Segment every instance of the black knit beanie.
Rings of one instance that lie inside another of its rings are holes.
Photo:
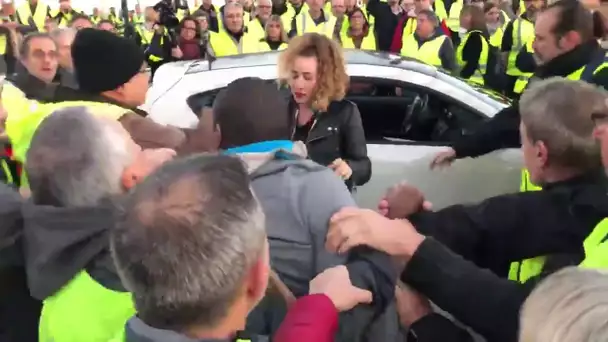
[[[90,28],[86,28],[78,31],[71,48],[71,52],[76,76],[80,89],[92,93],[99,93],[117,88],[127,82],[140,71],[145,60],[144,52],[132,41],[107,31]]]

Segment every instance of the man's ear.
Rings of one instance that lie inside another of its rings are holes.
[[[541,166],[546,167],[548,163],[548,153],[549,155],[548,149],[545,143],[544,142],[539,140],[535,144],[535,146],[537,150],[537,156],[540,161],[541,161]]]

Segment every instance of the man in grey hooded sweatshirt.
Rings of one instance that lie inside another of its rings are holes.
[[[393,303],[396,271],[387,255],[368,249],[359,249],[347,255],[332,254],[325,249],[325,238],[331,216],[342,208],[357,206],[344,183],[329,169],[306,159],[306,147],[290,141],[290,121],[287,101],[274,83],[255,78],[244,78],[232,82],[226,89],[219,93],[213,104],[214,125],[220,136],[219,148],[223,153],[238,156],[247,165],[252,181],[252,186],[265,212],[267,221],[266,227],[270,246],[271,266],[296,297],[307,295],[309,281],[325,269],[345,263],[349,271],[353,285],[374,293],[373,304],[369,306],[361,306],[341,315],[338,341],[399,341],[397,316]],[[249,316],[247,330],[260,335],[272,335],[287,312],[282,298],[267,296]]]

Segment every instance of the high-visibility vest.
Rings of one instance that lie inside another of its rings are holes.
[[[283,14],[281,15],[281,19],[286,30],[290,30],[290,29],[292,25],[292,21],[295,17],[297,15],[294,7],[291,3],[287,2],[287,11]],[[304,2],[302,5],[298,14],[301,13],[307,12],[309,9],[308,4]]]
[[[373,28],[370,27],[367,35],[362,39],[360,50],[372,50],[372,51],[376,50],[376,42],[375,37],[373,33]],[[341,43],[343,48],[350,49],[354,49],[356,48],[352,38],[345,33],[341,33]]]
[[[244,44],[244,53],[251,53],[268,52],[273,51],[270,46],[265,39],[254,40],[252,39],[248,39]],[[276,51],[280,51],[286,49],[288,45],[286,42],[281,43]]]
[[[473,74],[469,79],[472,82],[482,85],[484,84],[484,75],[486,74],[488,58],[489,48],[488,43],[483,35],[481,31],[471,31],[466,33],[456,51],[456,61],[459,67],[462,68],[464,67],[466,63],[463,58],[463,50],[465,45],[469,38],[471,33],[475,32],[479,33],[481,38],[482,44],[482,48],[479,59],[478,63],[478,67]]]
[[[265,33],[265,29],[262,25],[259,19],[256,18],[245,24],[247,28],[247,34],[249,38],[257,41],[264,38],[266,34]]]
[[[493,46],[499,49],[500,49],[501,46],[504,33],[504,31],[502,27],[498,27],[496,30],[490,37],[489,43]]]
[[[49,13],[49,9],[48,5],[39,0],[34,13],[32,13],[30,8],[30,4],[26,1],[20,6],[16,10],[19,23],[23,25],[31,25],[32,20],[35,26],[39,31],[43,31],[44,29],[46,19]]]
[[[26,111],[15,115],[8,114],[6,121],[6,132],[12,144],[15,159],[20,162],[25,162],[26,154],[32,139],[40,123],[48,116],[57,110],[74,107],[86,107],[92,114],[117,120],[130,110],[116,105],[106,103],[86,101],[70,101],[55,103],[39,103],[30,100],[29,104],[30,108]]]
[[[93,25],[96,25],[102,20],[101,17],[97,16],[90,16],[90,19]]]
[[[39,341],[44,342],[109,341],[122,332],[126,323],[136,312],[131,298],[131,294],[127,292],[119,292],[108,289],[95,281],[84,269],[79,273],[55,294],[44,300],[39,323]]]
[[[447,27],[454,32],[458,32],[460,28],[460,14],[462,10],[463,4],[463,0],[457,0],[453,2],[448,13],[446,9],[445,3],[441,0],[436,0],[434,3],[434,10],[436,14],[440,21],[445,19]]]
[[[415,18],[409,17],[411,18],[408,18],[404,27],[402,35],[402,42],[409,36],[415,33],[417,25],[417,19]]]
[[[591,75],[593,75],[607,67],[608,67],[608,53],[605,54],[603,62],[600,65],[596,67],[592,65],[596,61],[592,61],[586,65],[580,68],[565,77],[571,80],[581,80],[585,73],[587,68],[595,67]],[[520,192],[541,190],[542,188],[536,185],[531,182],[529,173],[525,168],[522,171],[520,186]]]
[[[532,73],[521,73],[517,78],[516,83],[515,81],[513,92],[516,94],[521,94],[526,87],[530,78],[532,75]],[[519,53],[526,53],[530,54],[534,53],[532,45],[534,40],[533,39],[529,41],[528,41],[525,46],[525,50],[520,51]]]
[[[218,33],[214,32],[210,32],[209,41],[212,48],[216,57],[220,57],[225,56],[241,54],[245,52],[245,45],[248,38],[245,32],[238,42],[230,35],[224,30],[220,30]]]
[[[142,41],[141,42],[143,46],[147,46],[150,45],[154,36],[155,31],[154,30],[150,30],[140,25],[135,27],[135,31],[140,35]]]
[[[13,145],[13,151],[15,159],[21,162],[24,162],[21,158],[25,154],[18,154],[14,142],[22,141],[24,132],[20,125],[23,120],[25,120],[24,117],[37,110],[40,103],[37,101],[27,98],[26,94],[6,79],[3,84],[2,95],[1,102],[7,113],[5,129],[7,134]]]
[[[516,62],[517,56],[522,48],[529,42],[534,41],[534,26],[531,22],[520,17],[519,17],[512,20],[512,43],[510,51],[508,53],[506,74],[512,76],[519,76],[523,74],[516,66]]]
[[[413,34],[404,39],[401,51],[401,55],[417,59],[431,65],[438,67],[442,67],[442,62],[439,55],[439,50],[447,37],[443,35],[438,36],[429,41],[424,42],[420,47]]]
[[[317,26],[308,11],[303,11],[295,17],[296,25],[297,35],[301,35],[305,33],[314,33],[323,34],[332,40],[335,27],[337,21],[336,17],[332,15],[328,12],[324,12],[325,21]]]
[[[583,245],[585,255],[585,259],[579,265],[580,267],[591,268],[608,268],[608,219],[605,219],[598,223],[589,236],[584,240]],[[521,262],[512,263],[509,273],[509,279],[520,283],[524,283],[531,278],[541,274],[547,257],[540,256],[535,258],[527,259]]]

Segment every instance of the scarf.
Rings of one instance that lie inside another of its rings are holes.
[[[182,60],[192,60],[201,58],[201,53],[198,39],[187,40],[180,38],[179,47],[183,53]]]

